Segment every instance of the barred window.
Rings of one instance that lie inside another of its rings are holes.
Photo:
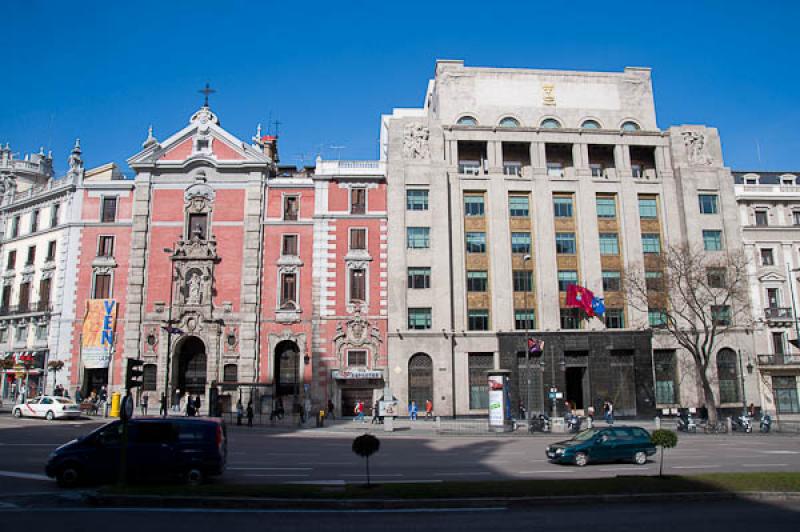
[[[418,330],[423,329],[431,329],[432,323],[431,308],[408,308],[408,329],[414,329]]]

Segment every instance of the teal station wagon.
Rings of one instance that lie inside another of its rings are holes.
[[[546,448],[546,453],[549,460],[554,463],[573,463],[581,467],[586,465],[590,462],[632,461],[637,464],[642,465],[647,462],[647,457],[656,454],[656,449],[651,440],[650,435],[646,430],[638,427],[631,427],[619,426],[615,427],[587,429],[577,434],[571,439],[552,444]]]

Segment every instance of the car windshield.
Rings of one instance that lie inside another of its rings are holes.
[[[587,429],[575,435],[572,439],[576,441],[585,441],[589,440],[598,435],[600,431],[595,429]]]

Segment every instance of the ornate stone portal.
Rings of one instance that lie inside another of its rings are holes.
[[[333,340],[336,350],[337,358],[340,368],[347,367],[346,350],[351,348],[368,349],[372,355],[371,362],[371,367],[376,368],[378,364],[379,349],[382,342],[381,336],[379,328],[371,324],[369,321],[362,317],[360,312],[356,311],[355,315],[350,319],[342,323],[337,326],[337,332]]]

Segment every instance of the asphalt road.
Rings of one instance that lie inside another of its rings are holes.
[[[590,465],[584,468],[551,464],[545,459],[544,447],[564,436],[550,434],[534,437],[452,436],[395,433],[381,437],[381,451],[370,459],[372,479],[380,483],[396,482],[503,479],[612,477],[619,475],[653,475],[659,465],[653,460],[642,466],[624,463]],[[364,462],[351,452],[351,442],[356,433],[310,430],[294,432],[283,432],[230,426],[228,468],[219,481],[235,483],[271,483],[300,482],[334,484],[364,482]],[[678,448],[667,451],[664,472],[683,475],[712,472],[800,471],[800,437],[775,434],[697,435],[680,435]],[[91,430],[98,423],[82,421],[17,420],[8,416],[0,416],[0,494],[56,490],[55,484],[44,476],[43,467],[49,453],[58,445]]]
[[[706,532],[749,532],[756,529],[796,530],[800,522],[800,505],[728,501],[724,502],[559,506],[548,508],[517,509],[500,507],[455,509],[366,510],[287,511],[283,510],[227,510],[197,509],[179,510],[148,508],[126,509],[56,508],[35,510],[3,508],[0,502],[0,520],[7,531],[29,529],[34,522],[37,528],[62,532],[83,532],[89,528],[113,523],[114,532],[153,532],[237,530],[326,531],[364,531],[379,530],[383,532],[417,530],[467,531],[476,530],[535,530],[584,532],[588,529],[625,531],[672,532],[676,530],[702,530]]]

